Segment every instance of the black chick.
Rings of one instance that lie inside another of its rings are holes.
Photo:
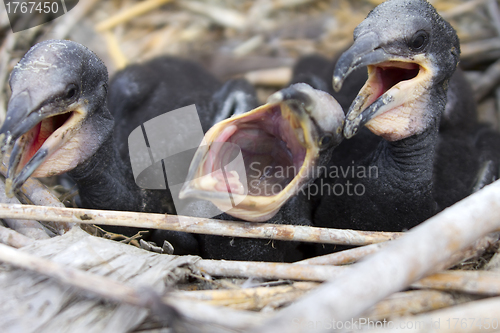
[[[0,130],[3,152],[13,146],[10,156],[7,186],[11,193],[19,188],[29,176],[43,177],[56,175],[66,172],[77,182],[83,206],[88,208],[151,212],[172,212],[168,192],[145,190],[136,186],[129,159],[120,158],[117,146],[121,148],[122,156],[127,156],[123,143],[127,141],[128,131],[159,114],[190,104],[200,103],[200,118],[205,128],[211,127],[210,120],[228,116],[233,112],[242,112],[255,106],[254,90],[250,85],[238,84],[223,85],[200,67],[191,62],[168,58],[157,59],[143,65],[134,65],[116,75],[110,90],[110,103],[113,112],[109,111],[106,101],[108,89],[108,77],[106,67],[94,53],[78,43],[61,40],[48,40],[33,46],[13,69],[10,79],[12,94],[8,107],[6,120]],[[113,115],[119,120],[116,127]],[[230,114],[220,115],[221,110]],[[114,127],[117,132],[113,138]]]
[[[369,230],[398,231],[410,228],[435,214],[439,209],[433,194],[433,172],[440,120],[445,112],[448,85],[458,63],[460,50],[458,38],[452,27],[438,15],[433,7],[425,1],[390,0],[376,7],[354,31],[354,45],[339,58],[334,73],[334,87],[339,88],[346,77],[354,70],[368,65],[368,80],[352,104],[347,116],[344,134],[347,138],[354,136],[365,124],[371,132],[382,138],[376,147],[351,166],[356,169],[330,185],[331,193],[323,197],[315,215],[315,221],[320,225],[333,227]],[[342,188],[347,194],[339,194]]]

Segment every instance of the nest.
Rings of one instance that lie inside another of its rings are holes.
[[[20,200],[3,198],[0,215],[10,228],[0,227],[0,273],[0,324],[4,332],[81,331],[181,332],[304,331],[337,329],[351,331],[368,328],[376,331],[397,328],[425,332],[435,329],[465,332],[500,327],[500,256],[497,252],[500,226],[500,183],[491,185],[432,218],[407,234],[326,229],[280,225],[254,224],[194,218],[191,224],[181,226],[173,216],[65,208],[61,201],[71,206],[73,192],[65,190],[56,197],[36,180],[30,180],[23,186]],[[130,63],[141,62],[165,54],[197,60],[220,79],[245,77],[256,86],[261,101],[288,83],[294,62],[303,55],[320,54],[332,58],[347,48],[352,40],[352,31],[381,0],[224,1],[118,0],[108,1],[80,0],[77,6],[59,19],[13,34],[6,14],[0,15],[0,122],[4,119],[9,93],[8,76],[13,67],[32,45],[46,39],[71,39],[90,47],[106,64],[111,74]],[[141,235],[123,237],[103,232],[92,224],[114,224],[246,237],[351,245],[359,247],[291,264],[203,260],[194,256],[174,256],[163,253],[169,250],[141,241]],[[481,120],[498,130],[500,126],[500,87],[500,11],[496,0],[447,1],[435,0],[431,3],[456,29],[461,40],[461,65],[472,83]],[[11,25],[23,23],[16,17]]]

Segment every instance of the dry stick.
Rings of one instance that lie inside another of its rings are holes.
[[[500,36],[500,11],[496,0],[488,0],[487,5],[488,12],[492,20],[492,23],[496,30],[497,34],[497,36]]]
[[[292,69],[289,67],[279,67],[281,68],[266,69],[253,71],[249,72],[244,75],[245,79],[249,81],[252,85],[268,86],[281,87],[285,86],[291,80],[292,74]]]
[[[350,264],[358,261],[366,256],[377,252],[384,247],[390,243],[378,243],[342,251],[320,256],[307,259],[296,262],[296,264],[326,265],[341,265]]]
[[[478,41],[466,43],[461,45],[461,58],[463,59],[468,58],[472,58],[478,55],[481,55],[488,52],[500,50],[500,37],[492,38]]]
[[[179,2],[179,6],[194,12],[208,17],[216,23],[225,27],[240,29],[242,29],[247,25],[247,21],[246,17],[237,11],[221,7],[213,6],[202,2],[194,1],[188,1],[184,0]]]
[[[377,252],[390,243],[379,243],[360,247],[329,254],[311,258],[296,262],[296,263],[301,264],[326,265],[341,265],[350,264],[358,261],[369,255]],[[453,266],[462,261],[480,257],[485,251],[498,241],[499,237],[499,233],[494,233],[481,238],[465,250],[456,253],[452,255],[442,268],[445,269]]]
[[[202,272],[214,276],[237,277],[245,278],[252,277],[263,278],[272,280],[277,279],[288,279],[308,281],[315,281],[322,282],[330,279],[351,268],[345,267],[318,265],[306,265],[282,263],[260,262],[231,261],[219,260],[201,260],[196,263],[196,267]]]
[[[96,31],[102,32],[110,29],[120,24],[127,22],[135,17],[142,15],[159,7],[173,0],[147,0],[136,4],[130,7],[107,19],[96,25]]]
[[[421,313],[439,309],[457,304],[457,301],[451,294],[439,291],[429,290],[419,290],[415,291],[411,291],[396,293],[383,300],[375,305],[362,315],[361,318],[369,318],[375,320],[391,319],[397,317]]]
[[[38,221],[32,220],[23,220],[4,218],[3,220],[8,227],[18,232],[23,235],[33,239],[39,240],[44,239],[49,239],[51,234],[53,237],[53,234],[41,225]],[[19,200],[16,197],[8,198],[5,192],[5,186],[4,182],[0,179],[0,202],[6,204],[20,204]]]
[[[236,237],[299,241],[347,245],[363,245],[392,240],[402,235],[404,233],[359,231],[312,227],[306,226],[280,225],[261,223],[239,222],[190,217],[182,217],[182,225],[179,221],[179,217],[175,215],[129,212],[84,209],[76,208],[62,208],[25,205],[10,205],[0,204],[0,218],[34,219],[41,221],[49,221],[124,226],[148,229],[160,229]]]
[[[59,207],[63,208],[64,206],[55,195],[50,192],[46,187],[37,180],[29,177],[26,182],[21,186],[19,199],[22,203],[26,203],[44,206]],[[59,223],[49,220],[50,221],[44,220],[47,222],[47,226],[52,228],[57,233],[61,235],[70,230],[74,225],[74,223]],[[7,171],[5,164],[0,163],[0,172],[5,178]],[[42,221],[37,219],[36,219],[38,221]]]
[[[358,317],[371,306],[391,294],[405,288],[412,283],[434,272],[446,262],[452,254],[464,249],[479,238],[500,228],[500,182],[497,181],[468,197],[416,227],[399,239],[365,260],[352,266],[350,270],[313,291],[300,301],[283,310],[263,327],[259,327],[255,332],[274,332],[278,331],[303,332],[306,328],[296,323],[343,321]]]
[[[13,230],[0,226],[0,243],[1,243],[17,248],[23,247],[31,244],[35,241],[31,238],[25,236]]]
[[[474,84],[474,93],[476,101],[480,101],[494,89],[500,81],[500,60],[497,61],[488,67],[488,68],[480,78],[476,84]]]
[[[66,38],[69,33],[78,22],[87,15],[87,13],[91,11],[99,0],[80,0],[77,6],[70,11],[61,18],[59,19],[58,23],[54,26],[52,31],[47,34],[50,38],[55,39],[62,39]]]
[[[484,271],[447,271],[427,277],[411,285],[414,288],[422,288],[444,290],[451,290],[477,294],[500,295],[500,273]]]
[[[487,2],[489,0],[476,0],[472,1],[468,1],[460,5],[452,7],[454,8],[440,13],[442,17],[446,20],[449,20],[454,17],[457,16],[476,10],[478,6],[480,6]]]
[[[291,285],[278,286],[274,287],[264,287],[248,288],[232,290],[208,290],[175,292],[170,295],[171,297],[192,300],[202,301],[212,305],[222,306],[226,306],[239,309],[254,310],[259,310],[280,298],[291,295],[294,299],[307,292],[317,287],[319,283],[309,282],[298,282]]]
[[[415,332],[427,333],[438,332],[443,333],[448,332],[452,333],[491,332],[500,328],[500,297],[495,297],[482,300],[470,302],[445,309],[435,311],[425,314],[415,316],[399,318],[398,320],[393,321],[391,326],[385,329],[362,331],[371,333],[380,332],[408,332],[417,333]],[[412,324],[413,329],[409,329],[408,323]]]
[[[150,304],[154,301],[150,298],[156,293],[143,289],[137,289],[115,281],[105,277],[82,271],[66,266],[13,249],[6,245],[0,244],[0,261],[41,274],[51,277],[61,282],[111,300],[145,308],[149,308],[157,304]],[[170,306],[173,306],[189,319],[202,320],[223,323],[229,323],[229,325],[251,325],[259,321],[260,316],[249,313],[234,310],[228,311],[189,302],[181,302],[177,301]],[[169,303],[168,297],[162,300],[160,299],[155,300],[164,304]],[[211,314],[208,318],[204,315],[207,313]]]
[[[104,31],[103,35],[106,41],[107,45],[108,52],[117,70],[122,69],[126,67],[128,63],[128,59],[122,51],[118,40],[113,31]]]
[[[16,42],[16,38],[14,33],[8,28],[6,37],[4,37],[3,42],[0,48],[0,122],[3,123],[6,112],[5,110],[5,106],[7,103],[3,99],[7,97],[4,91],[5,85],[8,81],[9,70],[8,66],[11,59],[11,53],[14,48]]]

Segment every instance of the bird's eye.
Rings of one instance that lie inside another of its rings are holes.
[[[409,46],[412,51],[420,51],[424,49],[428,42],[429,38],[428,33],[422,30],[420,30],[414,34],[409,43]]]
[[[76,85],[72,84],[70,84],[66,89],[65,95],[65,99],[72,99],[76,96],[78,92],[78,88]]]
[[[319,148],[321,149],[325,149],[331,146],[333,142],[333,135],[331,134],[326,134],[320,138],[319,143]]]

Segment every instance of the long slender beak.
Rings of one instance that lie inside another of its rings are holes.
[[[0,130],[1,158],[7,150],[11,148],[15,141],[22,135],[27,132],[42,120],[43,116],[37,112],[33,112],[32,100],[28,92],[24,91],[10,98],[8,108],[5,120]]]
[[[44,116],[35,110],[32,101],[32,99],[28,91],[24,91],[12,97],[9,102],[5,121],[0,129],[1,158],[13,146],[9,162],[6,183],[6,192],[9,197],[14,196],[14,191],[19,185],[24,183],[29,176],[43,163],[48,153],[46,149],[39,150],[22,170],[19,175],[15,176],[15,173],[18,166],[26,144],[25,140],[17,141],[22,135],[26,133],[43,120]]]
[[[357,38],[353,45],[345,52],[342,55],[337,62],[334,72],[333,81],[333,87],[338,92],[342,87],[344,80],[350,73],[359,68],[372,64],[380,63],[389,59],[390,55],[385,52],[380,46],[381,44],[379,38],[376,33],[370,32]]]
[[[424,84],[424,79],[430,78],[429,63],[422,54],[413,58],[405,57],[404,55],[392,54],[385,51],[379,37],[372,31],[357,38],[352,46],[342,55],[337,63],[334,73],[333,82],[335,89],[340,89],[346,77],[353,71],[361,67],[368,66],[368,79],[351,105],[347,114],[344,129],[344,136],[349,139],[356,134],[362,126],[367,125],[371,120],[388,111],[396,109],[414,98],[409,95],[419,92]]]

